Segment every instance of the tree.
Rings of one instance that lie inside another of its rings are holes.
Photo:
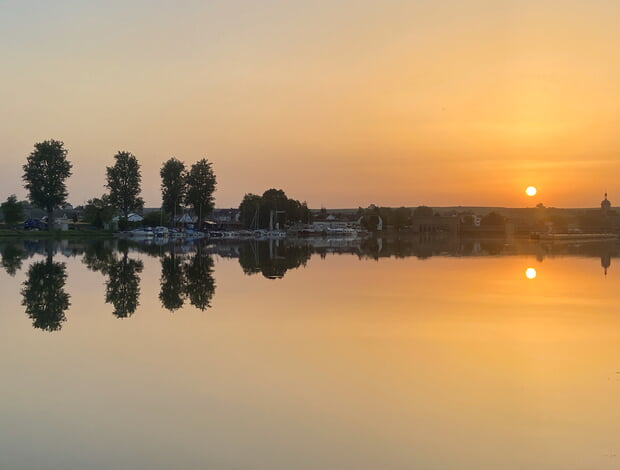
[[[203,311],[207,308],[211,307],[210,303],[215,291],[215,281],[213,276],[214,266],[213,256],[209,255],[200,244],[197,252],[190,262],[184,265],[184,272],[186,281],[185,292],[190,302],[190,304]]]
[[[136,310],[139,304],[140,290],[140,279],[139,274],[143,269],[143,261],[132,259],[128,257],[128,250],[122,252],[122,258],[108,265],[105,272],[108,277],[106,284],[106,295],[105,299],[107,303],[111,303],[114,307],[113,315],[119,318],[126,318],[131,316]]]
[[[243,199],[239,207],[240,211],[240,218],[245,227],[252,228],[269,228],[272,221],[274,228],[278,223],[282,226],[288,222],[297,222],[310,223],[312,220],[312,214],[305,202],[301,203],[300,201],[288,198],[283,190],[273,188],[264,192],[262,196],[251,194],[246,194]]]
[[[212,168],[212,164],[204,158],[191,166],[186,178],[186,183],[187,187],[185,200],[186,204],[191,207],[194,213],[199,219],[199,225],[201,225],[203,218],[209,215],[214,210],[214,199],[213,194],[217,184],[215,175]]]
[[[7,273],[12,277],[21,269],[22,264],[22,260],[26,258],[26,255],[23,249],[14,244],[7,244],[2,249],[2,260],[1,264]]]
[[[172,251],[170,256],[165,255],[161,260],[161,288],[159,296],[162,306],[171,312],[183,307],[186,294],[185,284],[186,285],[185,273],[179,257]]]
[[[418,206],[413,212],[413,216],[414,218],[423,217],[432,217],[433,215],[433,210],[431,207],[425,206]]]
[[[99,198],[94,198],[89,200],[84,208],[84,217],[87,222],[98,228],[103,228],[105,223],[111,222],[114,213],[114,209],[111,204],[109,196],[104,194]]]
[[[27,279],[23,284],[24,288],[21,292],[23,298],[22,303],[26,308],[27,315],[33,320],[33,327],[47,331],[56,331],[61,329],[63,324],[66,320],[65,312],[70,304],[70,296],[64,290],[67,275],[65,263],[52,262],[52,255],[49,253],[47,261],[41,261],[31,264],[27,274]]]
[[[262,201],[261,196],[249,193],[245,195],[239,207],[240,215],[240,220],[244,227],[255,229],[260,227],[260,208]]]
[[[172,223],[176,218],[177,211],[181,209],[181,205],[184,201],[185,197],[187,178],[185,164],[175,158],[171,158],[164,163],[160,171],[161,180],[162,202],[164,210],[171,214]]]
[[[90,270],[101,273],[107,278],[105,284],[106,288],[105,299],[106,303],[112,304],[114,308],[113,315],[119,318],[126,318],[131,316],[136,310],[139,305],[140,289],[140,275],[144,266],[142,261],[133,259],[128,256],[129,250],[126,244],[119,245],[117,251],[122,255],[118,258],[113,250],[106,243],[98,242],[87,247],[82,261]]]
[[[398,230],[407,226],[410,222],[411,210],[405,207],[401,207],[394,210],[393,217],[393,221],[392,223],[395,229]]]
[[[54,209],[65,203],[68,195],[66,188],[65,180],[71,176],[72,165],[67,159],[67,152],[62,141],[49,140],[35,144],[34,151],[27,157],[27,162],[23,167],[24,173],[22,178],[25,182],[25,187],[29,194],[29,199],[31,203],[47,212],[48,220],[48,231],[53,229],[53,213]]]
[[[465,226],[469,227],[473,227],[474,225],[474,216],[470,214],[467,214],[462,217],[462,224]]]
[[[122,212],[124,218],[127,219],[130,212],[141,209],[144,205],[144,200],[140,197],[141,189],[141,175],[140,166],[136,157],[129,152],[119,151],[114,157],[116,161],[114,165],[106,168],[107,174],[107,182],[106,187],[110,190],[109,198],[111,205]]]
[[[486,227],[495,226],[503,226],[505,223],[505,218],[500,214],[496,212],[491,212],[483,217],[482,217],[481,221],[481,225]]]
[[[17,197],[13,194],[8,197],[6,201],[0,205],[0,207],[3,213],[5,223],[9,225],[15,224],[21,220],[23,220],[23,209],[22,204],[17,201]]]
[[[163,220],[168,219],[172,216],[168,213],[163,213],[160,211],[151,211],[143,215],[142,225],[147,226],[154,227],[162,225]]]
[[[279,247],[271,242],[269,243],[245,244],[240,247],[239,256],[239,262],[245,275],[252,275],[258,273],[269,279],[278,279],[283,277],[289,269],[295,269],[306,265],[315,249],[310,245],[300,246],[283,244]]]

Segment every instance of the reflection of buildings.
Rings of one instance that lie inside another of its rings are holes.
[[[606,253],[602,255],[601,256],[601,265],[604,269],[604,273],[606,277],[608,269],[610,267],[611,263],[611,255],[610,253]]]
[[[242,224],[240,216],[241,214],[240,210],[234,208],[232,209],[214,209],[211,215],[211,219],[217,226],[217,228],[227,230],[237,230],[242,228]]]

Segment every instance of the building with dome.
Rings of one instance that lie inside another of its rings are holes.
[[[608,196],[607,192],[605,192],[604,197],[604,199],[601,203],[601,210],[603,214],[603,215],[608,216],[611,208],[611,204],[607,197],[609,197]]]

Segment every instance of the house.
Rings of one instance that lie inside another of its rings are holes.
[[[241,217],[241,213],[239,209],[232,208],[230,209],[214,209],[211,215],[211,220],[216,224],[218,228],[228,230],[236,230],[242,228]]]
[[[141,215],[134,213],[129,213],[126,219],[130,222],[139,222],[143,221],[143,217]],[[117,216],[112,219],[113,222],[117,222],[119,221],[121,217]]]

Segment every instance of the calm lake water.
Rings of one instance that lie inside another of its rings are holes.
[[[620,268],[617,245],[548,245],[448,240],[370,240],[361,244],[323,240],[313,246],[307,242],[136,247],[110,242],[1,244],[0,306],[0,468],[13,470],[256,469],[274,470],[375,469],[616,469],[620,467]]]

